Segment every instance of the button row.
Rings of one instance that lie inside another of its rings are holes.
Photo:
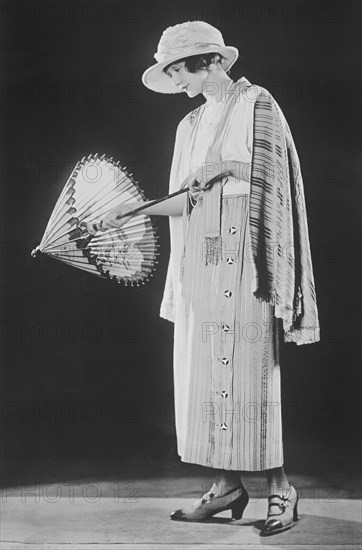
[[[234,264],[235,260],[232,256],[228,256],[226,260],[227,264],[231,265]],[[222,323],[222,329],[224,332],[228,332],[230,330],[230,326],[226,323]],[[222,357],[221,359],[221,363],[226,366],[229,365],[230,361],[226,357]],[[227,298],[231,298],[232,295],[232,291],[228,289],[224,291],[224,296]],[[233,235],[236,234],[237,231],[236,227],[233,226],[229,228],[228,232]],[[220,394],[222,398],[226,399],[228,396],[228,392],[224,390]],[[227,429],[227,425],[224,421],[221,426],[221,430],[226,431]]]

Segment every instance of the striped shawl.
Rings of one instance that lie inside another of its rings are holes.
[[[254,134],[251,171],[250,218],[250,230],[257,277],[254,295],[275,305],[275,316],[283,320],[284,336],[285,341],[301,344],[316,342],[320,340],[318,315],[310,248],[303,183],[299,159],[288,123],[276,102],[267,90],[260,88],[254,109]]]

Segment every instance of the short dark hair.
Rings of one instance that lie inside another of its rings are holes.
[[[221,54],[217,53],[206,53],[192,56],[180,59],[171,63],[162,70],[167,73],[168,68],[175,64],[182,62],[185,62],[185,67],[188,72],[194,73],[200,70],[208,68],[212,63],[218,62],[222,62],[223,59],[225,59]]]

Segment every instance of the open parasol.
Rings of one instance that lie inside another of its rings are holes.
[[[41,242],[32,252],[32,257],[40,252],[89,273],[127,284],[142,284],[151,276],[157,262],[158,248],[156,228],[150,218],[141,212],[127,221],[121,228],[100,231],[90,234],[87,230],[88,223],[97,228],[97,222],[116,206],[122,203],[139,202],[140,206],[135,210],[143,210],[145,200],[144,193],[126,169],[112,159],[96,154],[83,159],[77,163],[63,189],[51,215]]]
[[[186,185],[178,191],[145,204],[144,193],[127,169],[111,158],[95,154],[84,158],[77,163],[64,187],[51,215],[41,242],[31,253],[34,258],[39,252],[95,275],[132,285],[143,283],[152,275],[157,263],[158,249],[158,238],[156,228],[150,217],[142,213],[143,209],[189,191]],[[99,221],[117,205],[131,203],[140,203],[137,207],[123,215],[118,215],[117,219],[132,216],[122,227],[100,230]],[[213,178],[206,184],[205,189],[227,174],[223,173]]]

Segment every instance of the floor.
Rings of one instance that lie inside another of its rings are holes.
[[[348,484],[328,484],[325,479],[319,480],[294,476],[293,481],[300,493],[299,513],[300,519],[289,531],[270,537],[260,537],[260,530],[264,522],[267,504],[265,489],[261,478],[251,477],[247,486],[251,498],[242,519],[234,522],[229,519],[230,512],[225,512],[205,523],[187,523],[170,521],[169,512],[193,502],[201,492],[209,488],[209,480],[205,478],[185,477],[170,478],[167,474],[163,477],[121,480],[105,480],[95,479],[41,483],[25,483],[21,485],[3,484],[1,504],[1,550],[88,550],[146,550],[158,548],[170,550],[190,550],[273,549],[356,550],[362,548],[361,529],[361,499],[351,490],[347,496]],[[356,483],[351,483],[350,487],[356,488]]]

